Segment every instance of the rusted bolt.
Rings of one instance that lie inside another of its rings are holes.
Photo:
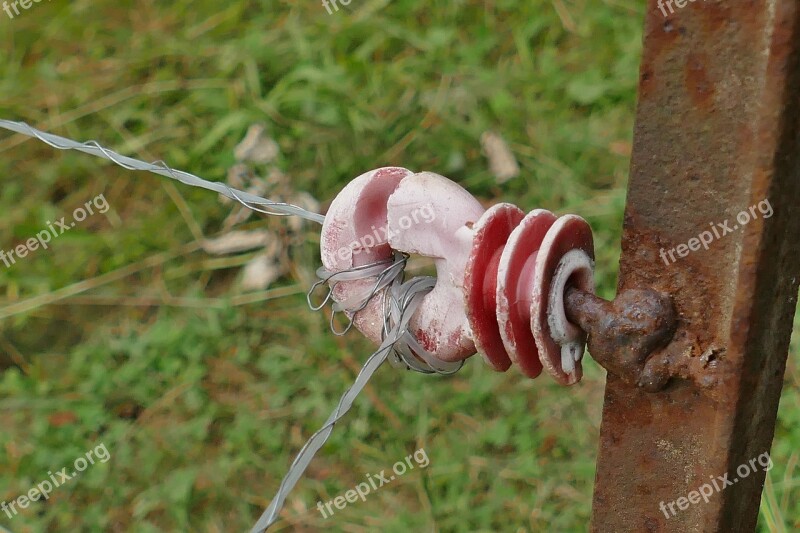
[[[632,384],[653,392],[663,389],[671,377],[670,373],[650,371],[646,366],[649,356],[669,343],[675,332],[678,324],[676,311],[669,296],[650,289],[633,289],[620,292],[614,301],[608,301],[571,286],[565,293],[565,307],[567,319],[578,325],[588,334],[589,352],[595,360],[609,372]]]

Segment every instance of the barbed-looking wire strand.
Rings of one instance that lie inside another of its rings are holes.
[[[322,224],[325,219],[323,215],[309,211],[299,206],[282,202],[277,202],[235,189],[222,182],[211,182],[189,173],[171,168],[163,160],[149,163],[119,154],[102,146],[97,142],[92,140],[81,143],[63,137],[38,130],[25,123],[0,119],[0,127],[37,139],[54,148],[61,150],[75,150],[108,160],[128,170],[151,172],[180,182],[186,185],[211,190],[238,202],[249,209],[269,215],[280,216],[297,216]]]

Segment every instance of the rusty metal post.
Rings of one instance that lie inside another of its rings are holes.
[[[686,496],[716,476],[738,477],[735,469],[771,449],[800,275],[800,4],[795,0],[713,0],[690,2],[663,1],[665,17],[657,0],[648,0],[633,157],[624,226],[619,291],[650,288],[670,296],[678,316],[677,331],[668,347],[649,357],[648,365],[672,376],[664,389],[656,393],[609,371],[605,398],[591,530],[612,533],[650,531],[754,531],[765,475],[762,468],[710,497],[672,515],[660,506]],[[715,238],[708,248],[685,254],[682,244],[726,221],[733,231]],[[767,199],[775,214],[759,214],[743,225],[736,221],[736,214]],[[664,260],[661,251],[675,250],[675,261]]]

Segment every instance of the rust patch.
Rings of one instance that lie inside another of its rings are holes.
[[[692,52],[687,57],[685,69],[685,83],[688,94],[691,99],[697,107],[707,108],[713,106],[713,99],[715,92],[714,84],[710,78],[706,66],[708,61],[706,55],[701,53]]]
[[[669,296],[650,290],[629,290],[619,293],[612,303],[573,287],[567,290],[565,297],[565,310],[569,320],[588,333],[589,350],[595,360],[608,371],[618,376],[630,384],[639,386],[651,391],[657,391],[664,387],[672,375],[664,373],[649,375],[647,380],[642,381],[643,373],[648,356],[655,350],[664,347],[672,337],[677,324],[675,311]]]
[[[695,11],[694,15],[702,21],[704,32],[711,33],[725,28],[732,21],[732,14],[729,1],[725,0],[713,2],[705,1],[701,3],[697,2],[692,7]]]
[[[652,68],[648,65],[644,64],[641,68],[639,84],[639,91],[640,95],[647,95],[654,88],[655,84],[655,75]]]
[[[682,35],[678,28],[678,17],[672,14],[665,19],[658,9],[648,9],[647,16],[648,20],[646,26],[649,34],[645,37],[649,44],[643,53],[643,65],[657,61],[664,51],[676,45]]]

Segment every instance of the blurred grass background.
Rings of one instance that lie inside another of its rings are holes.
[[[346,182],[366,170],[390,164],[438,172],[460,182],[487,205],[500,201],[584,215],[595,229],[601,294],[613,296],[636,91],[643,5],[630,0],[428,1],[355,0],[331,16],[318,2],[107,1],[37,3],[12,20],[0,11],[0,115],[80,140],[96,139],[120,151],[222,181],[234,163],[233,150],[251,124],[263,123],[282,151],[272,167],[289,177],[293,190],[308,192],[325,205]],[[268,291],[242,295],[235,281],[254,252],[217,258],[196,250],[198,240],[222,234],[230,209],[214,195],[147,174],[134,174],[89,156],[54,151],[43,144],[0,132],[0,248],[9,250],[101,193],[111,207],[10,268],[0,267],[0,316],[0,356],[0,500],[9,501],[102,442],[113,456],[109,463],[95,466],[11,520],[0,513],[0,523],[16,531],[242,531],[250,526],[268,503],[298,449],[323,422],[373,347],[356,333],[340,340],[327,332],[327,316],[308,311],[303,295],[318,265],[318,226],[306,224],[301,239],[284,250],[289,272]],[[583,383],[565,390],[545,377],[532,382],[514,370],[498,375],[476,358],[453,378],[435,378],[383,368],[288,499],[279,531],[584,531],[589,520],[604,374],[589,358]],[[794,339],[759,526],[764,532],[800,529],[800,393]],[[423,446],[431,462],[325,520],[315,508]],[[521,176],[500,186],[490,172],[478,139],[488,129],[504,135],[521,165]],[[287,221],[252,219],[237,229],[267,228],[283,236]],[[86,281],[88,290],[66,299],[60,291]]]

